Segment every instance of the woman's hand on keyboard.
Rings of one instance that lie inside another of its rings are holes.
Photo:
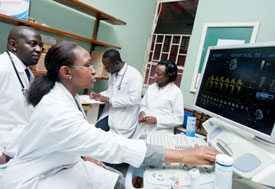
[[[183,163],[187,165],[213,165],[215,162],[216,155],[222,153],[215,149],[207,146],[200,146],[195,148],[184,150],[172,150],[166,149],[165,161],[163,162],[170,163],[174,163],[172,162],[179,163]]]
[[[222,153],[215,149],[207,146],[199,146],[199,147],[191,149],[185,150],[181,153],[184,153],[184,157],[183,160],[184,164],[191,165],[214,165],[215,163],[216,155]]]

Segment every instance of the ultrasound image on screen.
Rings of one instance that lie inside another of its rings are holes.
[[[226,49],[212,49],[209,55],[197,99],[196,105],[209,111],[222,116],[263,133],[270,135],[272,131],[275,120],[275,47],[258,47],[256,48]]]

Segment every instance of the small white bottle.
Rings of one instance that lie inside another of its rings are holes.
[[[219,154],[216,156],[215,171],[215,176],[214,189],[232,189],[232,184],[233,166],[233,158],[227,155],[223,154]]]
[[[195,137],[196,121],[196,119],[195,115],[191,115],[193,116],[188,116],[187,120],[186,129],[186,136],[193,137]]]
[[[189,172],[190,177],[191,181],[191,189],[199,189],[200,187],[200,183],[199,179],[200,175],[200,172],[198,168],[192,168]]]

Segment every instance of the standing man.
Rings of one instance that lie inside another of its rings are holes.
[[[6,163],[10,157],[13,157],[17,149],[18,141],[21,133],[24,127],[29,121],[34,108],[27,103],[25,96],[30,83],[33,79],[33,75],[28,66],[37,64],[41,54],[42,46],[43,46],[40,34],[35,30],[26,26],[15,26],[10,32],[8,38],[7,51],[0,55],[0,83],[1,81],[0,90],[0,164]]]
[[[133,67],[122,61],[119,52],[116,50],[112,49],[105,52],[102,59],[104,67],[111,75],[108,82],[108,89],[100,93],[100,94],[93,92],[90,95],[92,99],[99,100],[106,103],[102,113],[96,125],[97,128],[100,128],[106,131],[110,131],[124,136],[128,138],[132,137],[135,131],[138,124],[137,118],[139,111],[139,106],[141,99],[142,81],[142,77],[140,73]]]

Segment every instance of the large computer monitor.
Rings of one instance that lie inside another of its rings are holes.
[[[275,144],[275,43],[262,43],[260,44],[247,44],[235,46],[223,46],[209,47],[206,56],[199,86],[197,90],[194,105],[196,109],[227,122],[244,130],[251,133],[260,138]]]

